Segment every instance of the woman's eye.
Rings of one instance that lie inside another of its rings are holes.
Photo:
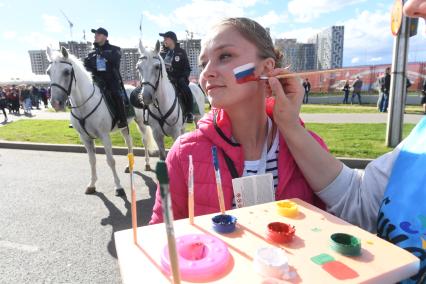
[[[202,62],[198,65],[199,69],[203,70],[206,66],[207,65],[206,62]]]
[[[221,54],[219,57],[220,60],[225,60],[232,57],[229,53],[223,53],[225,54]]]

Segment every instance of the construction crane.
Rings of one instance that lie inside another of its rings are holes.
[[[192,40],[194,36],[194,34],[198,35],[199,36],[203,36],[202,34],[195,32],[187,30],[185,30],[186,34],[186,38]]]
[[[74,25],[73,24],[62,10],[59,11],[63,14],[63,15],[67,21],[69,25],[70,31],[71,41],[73,37],[72,34],[72,29]]]

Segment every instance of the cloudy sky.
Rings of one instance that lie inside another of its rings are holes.
[[[158,0],[88,1],[76,0],[68,1],[46,0],[36,1],[10,0],[0,0],[0,78],[9,78],[31,73],[29,56],[27,50],[34,49],[44,49],[48,44],[56,48],[59,41],[76,40],[83,40],[83,30],[86,30],[86,39],[92,42],[93,36],[90,32],[90,28],[104,27],[109,31],[111,43],[124,47],[133,47],[137,45],[140,34],[139,29],[140,19],[142,18],[142,36],[144,45],[153,45],[159,37],[157,32],[175,31],[179,38],[186,38],[186,30],[193,33],[194,38],[201,37],[206,34],[209,26],[224,17],[243,16],[253,18],[266,27],[270,27],[272,38],[297,38],[301,43],[319,31],[332,25],[345,25],[344,66],[390,63],[393,41],[389,28],[390,12],[393,0],[377,0],[373,1],[359,0],[223,0],[219,1],[195,0],[182,0],[170,1]],[[411,39],[410,46],[409,61],[426,61],[426,38],[424,21],[420,20],[419,34]],[[67,15],[73,24],[71,37],[68,22],[62,14],[61,10]]]

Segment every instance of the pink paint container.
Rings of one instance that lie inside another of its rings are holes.
[[[225,243],[219,239],[210,235],[196,234],[190,234],[176,238],[176,244],[179,264],[179,268],[182,279],[186,281],[192,281],[196,282],[207,281],[211,281],[218,277],[222,276],[228,267],[231,256]],[[163,250],[161,257],[161,265],[166,272],[170,274],[171,269],[170,264],[168,246],[166,245]]]

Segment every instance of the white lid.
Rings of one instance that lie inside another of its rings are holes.
[[[288,259],[285,252],[281,249],[276,247],[263,247],[258,249],[255,255],[253,264],[256,271],[260,274],[267,277],[284,278],[289,270],[288,263]]]

